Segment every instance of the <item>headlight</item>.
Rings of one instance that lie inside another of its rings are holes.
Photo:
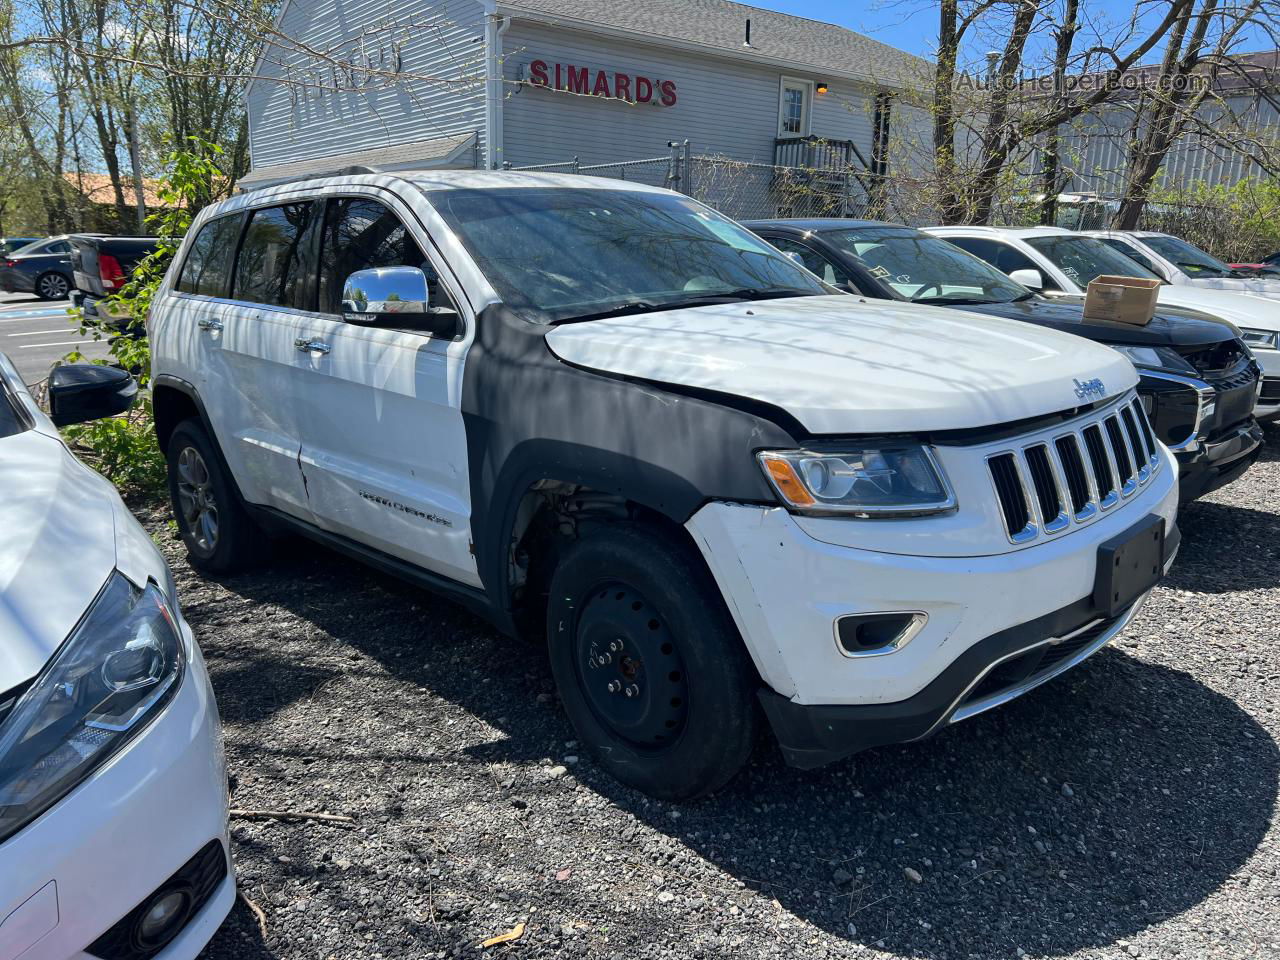
[[[930,450],[919,444],[870,444],[853,452],[830,452],[818,450],[764,451],[758,454],[758,459],[771,484],[785,505],[796,512],[821,515],[839,514],[865,518],[918,516],[949,511],[955,508],[956,500]]]
[[[83,619],[8,715],[0,731],[0,843],[58,801],[155,717],[177,689],[183,668],[183,652],[178,629],[163,592],[153,584],[140,591],[119,573],[113,574]]]
[[[1251,328],[1241,328],[1242,337],[1246,345],[1252,349],[1280,349],[1280,332]]]
[[[1179,371],[1191,375],[1196,375],[1196,369],[1173,348],[1119,344],[1107,344],[1115,350],[1126,356],[1135,366]]]

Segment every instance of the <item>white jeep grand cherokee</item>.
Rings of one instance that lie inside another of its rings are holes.
[[[1176,465],[1148,428],[1129,361],[1105,346],[1021,323],[841,295],[735,223],[685,196],[636,184],[564,176],[479,172],[350,174],[285,184],[238,196],[201,213],[151,310],[156,423],[180,528],[194,566],[223,573],[257,559],[262,534],[291,529],[463,601],[509,633],[545,637],[562,701],[582,740],[617,778],[662,798],[692,798],[724,785],[746,761],[763,714],[792,763],[807,768],[880,744],[914,740],[1015,697],[1085,659],[1123,628],[1171,560],[1176,544]]]

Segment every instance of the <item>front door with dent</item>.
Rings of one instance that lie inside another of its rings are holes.
[[[303,356],[301,415],[301,462],[314,519],[318,526],[462,583],[480,586],[470,540],[470,496],[465,435],[460,406],[466,340],[434,336],[426,326],[360,325],[343,321],[340,312],[341,287],[349,274],[371,267],[406,265],[422,268],[428,278],[433,312],[457,319],[453,298],[407,227],[409,212],[373,196],[330,197],[325,206],[314,307],[301,335],[313,346]]]
[[[300,354],[295,345],[302,316],[295,305],[307,287],[306,245],[313,240],[311,220],[315,204],[310,200],[250,210],[239,239],[227,229],[211,231],[209,257],[230,256],[238,248],[231,270],[230,289],[219,298],[194,296],[185,299],[184,314],[200,343],[197,375],[211,426],[243,496],[251,503],[271,506],[298,517],[310,517],[299,460],[296,378]],[[216,220],[206,224],[195,241],[178,283],[179,292],[189,267],[200,252],[204,233],[220,223]],[[241,216],[226,219],[239,227]]]

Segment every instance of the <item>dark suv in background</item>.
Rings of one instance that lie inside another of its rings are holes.
[[[1142,376],[1138,390],[1159,438],[1176,454],[1180,464],[1180,498],[1187,502],[1231,482],[1247,470],[1261,452],[1262,431],[1253,416],[1260,371],[1234,328],[1215,318],[1186,309],[1161,307],[1147,326],[1084,319],[1082,298],[1046,298],[1015,282],[995,267],[938,237],[901,225],[865,219],[751,220],[744,225],[830,283],[860,296],[950,307],[1024,321],[1072,333],[1112,347],[1127,356]]]
[[[98,318],[114,326],[124,326],[130,318],[107,306],[105,299],[123,287],[140,261],[157,248],[159,242],[156,238],[140,237],[122,237],[81,234],[69,237],[72,248],[71,259],[75,288],[71,295],[74,304],[82,308],[87,316]]]

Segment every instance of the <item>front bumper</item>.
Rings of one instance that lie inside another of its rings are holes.
[[[876,744],[914,739],[947,722],[960,707],[959,697],[967,686],[1009,653],[1057,639],[1076,640],[1078,629],[1100,627],[1099,646],[1124,624],[1101,623],[1092,605],[1099,548],[1150,514],[1163,518],[1167,544],[1176,545],[1177,467],[1166,450],[1163,468],[1123,506],[1066,535],[1002,553],[974,556],[916,556],[832,544],[810,537],[785,509],[722,503],[707,504],[686,524],[719,586],[768,691],[761,697],[790,760],[810,767]],[[926,617],[920,631],[893,652],[852,658],[840,649],[833,627],[840,616],[915,610]],[[891,524],[897,521],[852,521],[848,524]],[[836,722],[843,715],[857,721]]]
[[[973,645],[921,692],[905,701],[886,704],[850,705],[800,705],[766,689],[760,692],[760,700],[789,765],[808,770],[876,746],[924,739],[947,726],[1007,703],[1069,670],[1102,648],[1130,622],[1145,601],[1145,595],[1116,618],[1100,619],[1091,609],[1091,598],[1085,598],[1061,610],[1005,630]],[[1171,566],[1178,536],[1169,537],[1165,569]]]
[[[1280,420],[1280,350],[1260,349],[1254,351],[1254,357],[1261,369],[1263,379],[1261,391],[1254,413],[1257,420],[1267,422]]]
[[[224,858],[229,856],[227,828],[227,781],[219,718],[203,661],[184,621],[182,629],[189,660],[181,688],[164,712],[118,754],[39,818],[0,846],[0,960],[116,960],[85,951],[178,871],[210,841],[216,841]],[[211,896],[154,960],[193,960],[233,906],[236,881],[228,858],[225,872]]]
[[[13,270],[0,270],[0,291],[5,293],[24,292],[34,292],[34,278]]]
[[[1184,503],[1197,499],[1235,480],[1255,462],[1262,450],[1263,432],[1256,420],[1250,418],[1217,436],[1199,443],[1193,448],[1178,452],[1180,500]]]

